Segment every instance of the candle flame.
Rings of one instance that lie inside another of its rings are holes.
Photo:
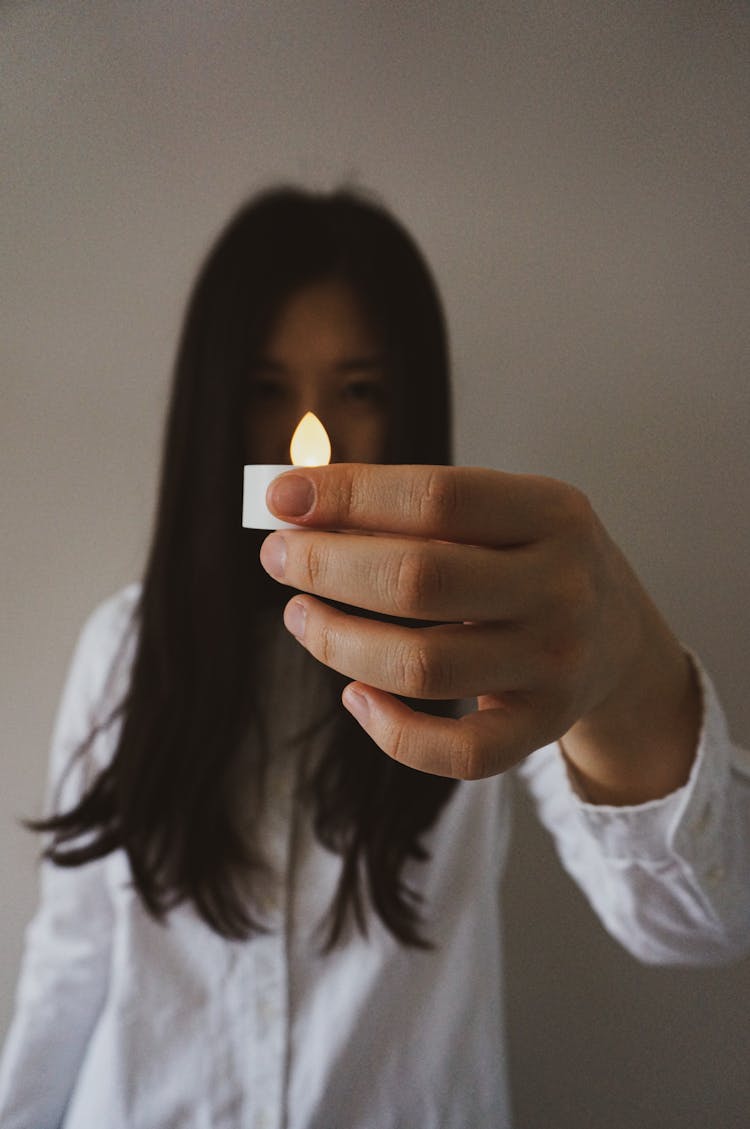
[[[302,418],[295,429],[290,446],[292,464],[296,466],[316,466],[329,464],[331,456],[331,445],[326,429],[314,413],[308,411]]]

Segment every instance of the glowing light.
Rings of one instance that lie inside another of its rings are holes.
[[[326,429],[314,413],[308,411],[302,418],[295,429],[290,446],[290,452],[293,465],[298,466],[316,466],[329,464],[331,456],[331,445]]]

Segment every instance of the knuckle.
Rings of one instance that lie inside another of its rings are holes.
[[[580,667],[584,660],[584,647],[582,638],[579,634],[571,632],[558,632],[543,640],[542,655],[546,682],[558,685],[565,683]]]
[[[450,472],[451,468],[433,467],[430,472],[417,500],[419,517],[425,529],[441,530],[451,523],[458,510],[458,485],[456,476]]]
[[[486,751],[475,735],[461,735],[459,731],[451,751],[451,775],[457,779],[469,781],[481,779],[490,774],[487,768],[487,758]]]
[[[315,473],[318,468],[310,468],[309,472],[316,482],[318,497],[316,508],[316,524],[323,524],[328,528],[346,527],[356,521],[356,514],[361,510],[367,494],[366,486],[355,472],[355,468],[344,464],[331,464],[323,475]]]
[[[388,745],[388,755],[395,760],[406,764],[410,764],[410,755],[408,731],[406,726],[400,725],[393,732],[392,738]]]
[[[342,481],[337,484],[337,499],[336,510],[344,521],[353,517],[359,508],[359,501],[357,491],[357,477],[351,469],[343,477]]]
[[[414,640],[400,646],[396,653],[397,676],[399,685],[403,688],[402,692],[408,697],[423,698],[440,695],[443,677],[436,667],[435,659],[429,647],[422,641]]]
[[[581,559],[569,564],[560,581],[561,588],[558,598],[561,609],[566,613],[566,618],[572,622],[579,622],[581,617],[587,615],[595,600],[595,589],[590,571]]]
[[[537,613],[547,632],[568,634],[583,630],[597,607],[598,596],[595,581],[591,570],[583,556],[578,552],[571,554],[566,547],[557,556],[553,566],[549,571],[553,577],[540,592]]]
[[[422,551],[407,549],[400,556],[397,563],[393,582],[393,591],[388,594],[400,612],[407,615],[423,612],[432,607],[440,595],[442,585],[439,567],[433,559]]]
[[[579,488],[569,483],[554,479],[542,479],[547,483],[546,500],[548,518],[552,529],[578,538],[584,530],[592,525],[596,519],[593,507],[587,495]]]
[[[594,509],[588,496],[579,488],[566,484],[562,494],[561,515],[566,527],[574,529],[579,535],[592,529],[596,521]]]
[[[324,664],[330,666],[334,665],[336,652],[336,635],[330,625],[322,624],[319,629],[317,634],[316,657]]]
[[[325,553],[316,539],[312,538],[306,548],[303,561],[304,579],[306,586],[313,590],[317,590],[325,572]]]

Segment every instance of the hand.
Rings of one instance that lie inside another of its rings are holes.
[[[633,714],[649,704],[659,717],[667,684],[680,713],[685,707],[689,669],[686,658],[586,499],[577,489],[553,480],[473,468],[338,464],[288,472],[269,487],[268,503],[273,512],[307,528],[270,534],[262,546],[261,563],[274,578],[311,595],[295,595],[285,610],[285,625],[317,659],[354,680],[343,693],[344,704],[387,755],[423,771],[467,780],[500,773],[540,746],[564,737],[567,755],[593,787],[632,778],[638,755],[627,758],[618,726],[632,736]],[[394,693],[417,699],[477,697],[478,711],[459,720],[432,717],[409,709]],[[315,596],[395,616],[434,622],[434,626],[414,628],[365,619],[328,606]],[[673,786],[671,770],[646,785],[647,794]],[[678,776],[685,775],[685,739],[680,730]],[[596,741],[607,734],[612,745],[602,750]]]

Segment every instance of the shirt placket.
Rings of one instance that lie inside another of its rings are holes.
[[[324,715],[329,694],[326,683],[321,683],[317,665],[282,628],[269,637],[268,693],[265,697],[265,730],[269,751],[262,839],[264,856],[276,876],[268,919],[271,931],[253,939],[250,948],[252,955],[252,1017],[248,1023],[252,1064],[250,1093],[254,1095],[248,1124],[254,1129],[287,1129],[287,1115],[291,1030],[290,967],[293,923],[293,895],[302,810],[300,788],[311,753],[310,741],[301,736],[313,717]],[[312,745],[323,747],[330,734],[320,732]]]
[[[276,756],[269,766],[269,802],[266,813],[264,851],[276,877],[269,917],[270,932],[258,936],[251,942],[253,991],[250,1042],[252,1068],[250,1092],[255,1095],[250,1123],[251,1129],[286,1129],[286,1091],[289,1042],[289,981],[288,942],[295,820],[294,792],[296,783],[295,759],[279,740],[275,750]]]
[[[251,1067],[250,1092],[256,1096],[250,1121],[251,1129],[284,1129],[284,1092],[287,1034],[287,977],[284,935],[274,934],[258,937],[252,942],[254,990],[252,1000],[251,1033]]]

